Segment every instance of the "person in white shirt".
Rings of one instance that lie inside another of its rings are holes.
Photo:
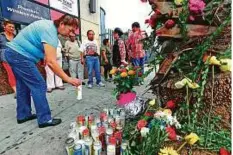
[[[76,38],[75,34],[73,33],[71,33],[70,36],[70,40],[67,40],[65,43],[65,47],[64,52],[65,56],[68,60],[69,64],[69,72],[71,76],[71,77],[76,78],[78,78],[77,77],[83,81],[83,73],[84,67],[82,63],[81,62],[81,53],[80,48],[81,44]],[[84,84],[86,83],[82,82],[83,85],[86,85]]]
[[[94,35],[95,35],[93,30],[88,30],[87,33],[88,40],[85,40],[81,46],[81,52],[82,50],[81,59],[81,63],[84,64],[84,56],[87,65],[88,71],[88,88],[90,88],[90,90],[93,86],[93,69],[95,72],[96,82],[97,86],[102,87],[103,87],[106,85],[101,82],[100,64],[99,57],[100,53],[97,41],[95,40],[94,39]]]
[[[49,93],[50,93],[54,90],[53,89],[57,88],[61,90],[62,90],[66,89],[64,88],[62,79],[53,72],[48,66],[47,64],[45,67],[46,75],[47,91]],[[61,68],[62,66],[62,52],[61,54],[62,46],[60,40],[58,39],[57,55],[57,63],[58,63]]]

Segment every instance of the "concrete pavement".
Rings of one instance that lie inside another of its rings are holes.
[[[51,93],[47,95],[50,106],[52,112],[52,116],[62,118],[62,123],[56,127],[38,128],[37,121],[33,120],[22,124],[17,124],[15,116],[16,116],[16,102],[11,95],[0,96],[0,155],[65,155],[65,141],[67,137],[68,132],[70,123],[73,122],[78,114],[87,114],[92,113],[96,114],[104,108],[109,108],[114,106],[116,101],[112,94],[114,86],[112,83],[106,83],[106,87],[102,88],[99,88],[95,86],[91,89],[87,89],[86,86],[83,86],[83,100],[80,101],[76,100],[76,95],[75,88],[69,85],[65,85],[66,89],[62,91],[60,90],[56,90]],[[137,93],[140,94],[145,90],[145,85],[149,83],[152,78],[154,74],[153,74],[147,78],[144,86],[136,87]],[[145,95],[143,96],[146,98],[152,98],[151,94]],[[32,104],[33,107],[33,101]]]

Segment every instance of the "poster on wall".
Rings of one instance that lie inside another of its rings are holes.
[[[0,0],[1,4],[2,12],[2,16],[7,19],[19,22],[28,23],[28,24],[33,22],[37,20],[44,19],[50,19],[50,14],[49,9],[38,4],[25,0]]]
[[[50,6],[54,8],[65,12],[71,14],[75,16],[78,16],[78,0],[50,0]]]

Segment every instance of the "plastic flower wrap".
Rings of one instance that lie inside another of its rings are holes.
[[[171,147],[165,147],[162,149],[160,149],[159,155],[179,155],[178,152]]]
[[[143,127],[142,127],[140,132],[142,137],[146,137],[149,132],[149,128]]]
[[[194,89],[199,88],[199,85],[188,78],[184,78],[184,79],[175,83],[175,87],[179,89],[183,88],[184,86],[188,85],[189,88]]]
[[[229,71],[231,71],[231,59],[220,59],[221,64],[220,69],[220,70],[224,72]]]
[[[199,139],[199,137],[194,133],[190,133],[189,135],[185,136],[185,139],[188,144],[192,145],[196,143]]]

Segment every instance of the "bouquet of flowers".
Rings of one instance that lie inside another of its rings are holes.
[[[114,75],[114,84],[116,84],[116,88],[114,89],[114,93],[118,101],[118,104],[123,105],[124,105],[132,101],[136,98],[136,92],[133,90],[134,86],[138,84],[142,77],[142,73],[139,71],[141,70],[140,67],[134,67],[130,66],[128,67],[122,66],[119,68],[113,68],[110,72],[110,74]]]

